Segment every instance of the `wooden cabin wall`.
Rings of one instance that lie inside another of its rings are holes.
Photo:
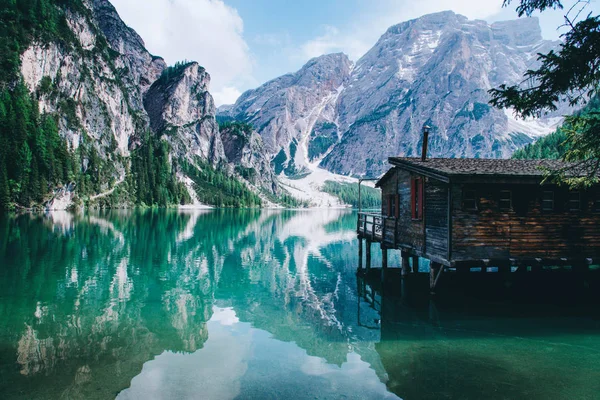
[[[581,211],[569,211],[567,206],[569,193],[566,189],[528,184],[478,184],[473,186],[465,185],[453,185],[453,204],[452,259],[457,261],[477,259],[540,258],[552,259],[565,258],[582,258],[597,257],[600,250],[600,214],[594,210],[598,195],[597,190],[581,193]],[[478,199],[477,210],[464,210],[463,205],[463,195],[466,190],[475,190]],[[542,191],[552,189],[555,194],[555,211],[542,211]],[[500,190],[512,190],[513,209],[505,212],[499,209]]]
[[[382,201],[381,202],[381,214],[387,217],[389,206],[389,199],[390,195],[395,195],[397,192],[397,174],[392,174],[381,186]]]
[[[396,238],[395,234],[396,226],[396,219],[394,215],[389,215],[388,211],[390,206],[390,196],[395,197],[397,193],[398,179],[397,170],[394,171],[381,186],[382,200],[382,204],[381,215],[388,217],[384,219],[384,244],[389,247],[392,248],[396,247]]]
[[[406,247],[423,252],[425,251],[425,239],[424,220],[413,220],[411,206],[412,206],[411,191],[411,178],[421,176],[415,175],[403,170],[399,170],[397,174],[398,180],[398,191],[400,203],[399,214],[397,225],[397,245]],[[428,212],[425,209],[425,214]],[[428,186],[426,182],[425,187]]]
[[[431,179],[426,179],[424,186],[424,219],[413,220],[412,213],[411,179],[423,177],[403,170],[397,170],[394,174],[388,177],[386,181],[381,184],[382,196],[382,215],[387,216],[385,220],[386,225],[385,230],[388,245],[406,247],[424,253],[429,253],[443,259],[447,258],[448,246],[448,193],[447,184]],[[399,194],[398,203],[398,218],[388,215],[389,201]],[[392,233],[396,232],[395,239]]]
[[[426,252],[437,256],[446,260],[448,249],[448,184],[429,178],[425,183],[425,194],[424,198],[425,210],[425,227]]]

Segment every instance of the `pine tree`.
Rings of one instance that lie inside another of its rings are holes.
[[[586,105],[600,95],[600,23],[600,16],[585,11],[590,5],[589,1],[578,1],[565,15],[565,25],[570,28],[564,35],[559,50],[539,55],[540,67],[526,72],[524,82],[520,85],[509,86],[503,85],[489,91],[492,97],[491,104],[503,108],[513,108],[519,117],[538,117],[547,112],[556,110],[560,102],[567,102],[572,106]],[[585,186],[599,181],[597,176],[600,171],[600,111],[592,111],[571,116],[566,119],[566,125],[563,129],[566,135],[566,149],[562,157],[563,160],[575,163],[575,169],[585,165],[588,173],[585,178],[568,178],[570,167],[552,173],[550,177],[559,182],[565,182],[572,186]],[[517,10],[519,16],[530,16],[536,11],[544,11],[548,9],[563,9],[561,0],[520,0]],[[504,0],[504,6],[510,5],[511,0]]]
[[[10,203],[10,197],[6,169],[3,164],[3,160],[0,159],[0,211],[5,210],[9,207]]]

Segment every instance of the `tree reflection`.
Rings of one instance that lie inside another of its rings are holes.
[[[270,332],[279,340],[294,341],[310,353],[337,364],[344,362],[349,351],[348,342],[363,333],[355,322],[355,286],[354,217],[348,210],[311,212],[275,210],[219,211],[171,211],[145,210],[133,212],[115,211],[106,213],[25,215],[0,220],[0,319],[5,323],[0,331],[2,370],[0,392],[16,398],[34,397],[38,387],[47,397],[110,397],[129,385],[131,378],[138,374],[144,363],[167,350],[175,352],[194,352],[202,347],[209,335],[206,323],[211,317],[215,302],[225,302],[234,308],[241,319]],[[365,330],[365,340],[373,335]]]

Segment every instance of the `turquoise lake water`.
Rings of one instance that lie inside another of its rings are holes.
[[[436,299],[428,297],[427,276],[409,278],[403,283],[396,269],[391,269],[382,283],[380,270],[357,276],[356,213],[349,210],[163,211],[90,212],[80,215],[61,213],[0,217],[0,399],[459,399],[600,399],[600,303],[594,293],[599,286],[592,281],[567,283],[568,275],[555,274],[540,281],[530,277],[500,283],[494,276],[470,276],[459,286],[451,278]],[[391,254],[390,266],[399,265],[398,254]],[[380,264],[380,251],[374,251],[373,266]]]

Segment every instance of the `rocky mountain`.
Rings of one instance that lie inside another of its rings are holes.
[[[144,107],[150,119],[150,125],[153,131],[163,135],[170,144],[175,154],[180,158],[187,158],[193,162],[194,157],[198,157],[203,160],[207,160],[214,165],[226,160],[217,123],[215,117],[216,110],[213,99],[209,92],[210,77],[206,71],[195,62],[177,65],[167,70],[151,86],[144,99]]]
[[[185,204],[190,202],[231,206],[258,205],[263,191],[270,197],[278,194],[278,185],[273,175],[268,173],[259,181],[246,180],[236,168],[239,156],[232,162],[227,158],[216,118],[216,107],[209,91],[210,75],[196,62],[187,62],[168,67],[162,58],[150,54],[139,35],[125,24],[108,0],[76,0],[65,2],[23,0],[23,4],[3,3],[3,14],[13,19],[0,23],[0,45],[9,60],[0,66],[0,121],[8,130],[0,132],[3,148],[0,152],[0,208],[16,204],[26,207],[43,204],[50,208],[64,208],[81,204],[105,206],[140,204]],[[248,143],[228,142],[229,154],[261,152],[260,141],[253,137]],[[244,171],[264,171],[264,160],[251,156],[243,159]],[[9,128],[19,126],[22,130]]]
[[[278,188],[277,181],[270,164],[270,160],[267,156],[261,136],[249,124],[231,123],[225,123],[220,126],[221,138],[226,159],[235,166],[236,172],[250,183],[271,193],[279,193],[280,189]]]
[[[285,75],[269,82],[257,89],[248,91],[241,96],[233,107],[222,107],[219,115],[251,123],[262,137],[267,151],[274,159],[274,167],[276,175],[283,171],[289,176],[301,174],[308,164],[319,159],[329,147],[338,140],[335,124],[336,116],[336,106],[340,94],[349,81],[352,68],[352,63],[345,54],[338,53],[319,57],[311,60],[298,72]]]
[[[484,21],[473,21],[449,11],[425,16],[390,27],[372,49],[353,65],[344,54],[327,55],[312,60],[297,73],[283,76],[243,94],[235,105],[223,109],[221,115],[251,123],[263,138],[273,160],[275,172],[293,176],[308,166],[319,166],[335,173],[359,176],[377,176],[387,169],[387,156],[412,156],[420,154],[422,130],[424,123],[432,126],[429,156],[460,157],[508,157],[517,149],[553,131],[565,109],[536,121],[517,121],[511,113],[489,107],[487,90],[505,83],[512,84],[520,82],[526,70],[535,66],[538,53],[544,53],[557,46],[558,42],[543,40],[538,20],[531,18],[489,24]]]

